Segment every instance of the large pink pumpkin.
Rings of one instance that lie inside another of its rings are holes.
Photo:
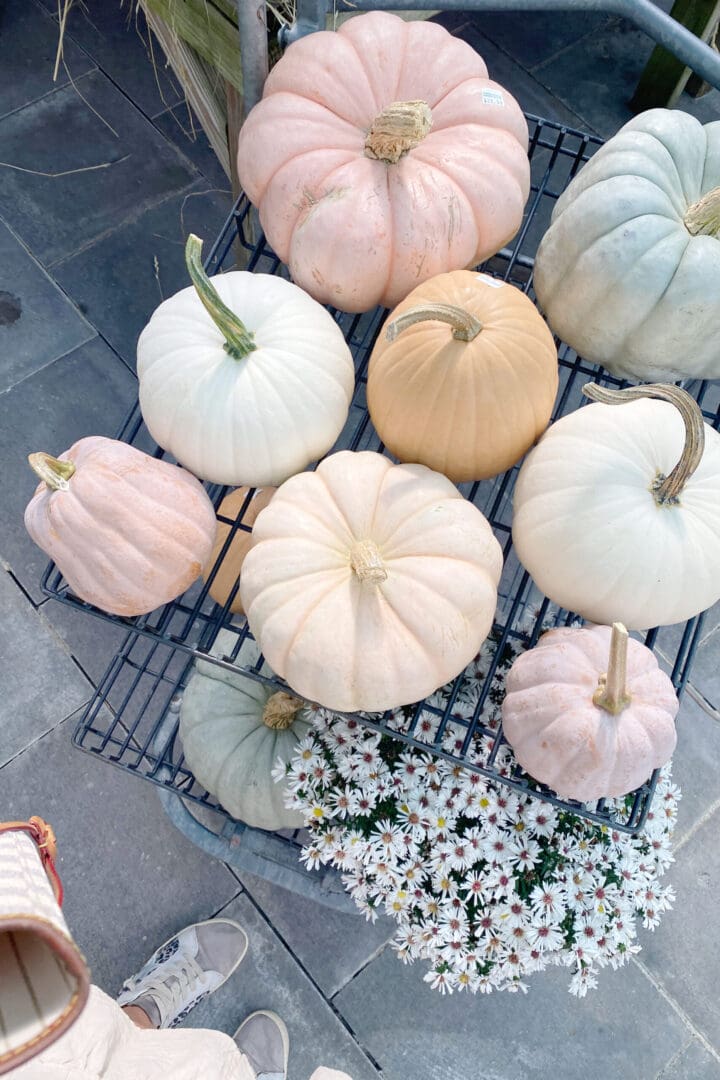
[[[349,20],[338,32],[317,32],[294,43],[270,73],[262,101],[252,109],[239,137],[238,167],[241,184],[258,210],[268,241],[290,269],[295,281],[317,299],[347,311],[365,311],[377,304],[393,307],[421,282],[437,274],[474,265],[498,251],[518,231],[529,190],[528,129],[520,108],[509,92],[490,80],[484,60],[470,47],[436,24],[420,21],[407,23],[392,14],[373,12]]]
[[[80,440],[57,459],[41,453],[30,455],[30,464],[42,479],[25,511],[25,525],[31,537],[56,563],[75,595],[111,614],[133,616],[149,612],[180,595],[198,578],[212,551],[217,525],[213,506],[200,482],[185,470],[152,457],[125,443],[94,435]]]

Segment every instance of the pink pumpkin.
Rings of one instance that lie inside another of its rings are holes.
[[[671,680],[660,668],[652,651],[632,638],[619,622],[612,627],[558,628],[545,633],[534,648],[516,658],[506,680],[506,695],[502,706],[503,732],[523,770],[561,795],[586,803],[603,797],[619,797],[637,788],[670,759],[676,744],[675,718],[679,705]]]
[[[528,129],[520,108],[508,91],[491,81],[482,57],[434,22],[406,22],[389,13],[373,12],[348,20],[338,32],[314,33],[292,44],[267,78],[263,100],[252,109],[239,137],[238,167],[241,184],[258,210],[268,241],[290,269],[294,280],[316,299],[350,312],[367,310],[378,304],[392,308],[421,282],[439,273],[469,267],[497,252],[518,231],[529,190]]]
[[[103,437],[87,437],[77,442],[57,460],[44,453],[30,454],[29,462],[41,480],[25,512],[25,525],[34,542],[53,559],[74,593],[83,600],[115,615],[132,616],[149,612],[180,595],[198,578],[212,551],[216,533],[216,520],[213,506],[200,482],[185,470],[152,457],[124,443]]]

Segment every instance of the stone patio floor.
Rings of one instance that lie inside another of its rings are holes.
[[[23,530],[22,513],[35,485],[25,457],[33,449],[59,453],[84,434],[113,434],[135,395],[135,337],[158,302],[185,284],[181,244],[190,229],[211,240],[218,232],[232,201],[225,177],[190,117],[178,87],[158,59],[158,79],[147,56],[145,27],[117,0],[88,0],[71,11],[60,78],[51,81],[58,26],[55,0],[6,0],[0,11],[0,503],[0,659],[0,820],[42,814],[57,828],[69,922],[101,986],[112,994],[155,946],[184,924],[222,912],[238,919],[250,931],[251,951],[236,975],[186,1021],[231,1032],[254,1007],[271,1007],[285,1016],[292,1037],[290,1080],[304,1080],[319,1062],[345,1069],[357,1080],[380,1076],[390,1080],[708,1080],[720,1077],[720,1043],[718,898],[720,887],[720,616],[710,614],[682,710],[675,774],[684,789],[672,871],[678,902],[655,933],[641,932],[642,952],[626,969],[602,973],[600,988],[579,1003],[568,996],[564,971],[536,977],[528,996],[439,997],[422,982],[423,968],[400,966],[387,946],[390,928],[332,912],[232,870],[198,850],[169,825],[150,786],[73,750],[72,728],[119,639],[113,628],[43,599],[38,583],[45,561]],[[453,15],[442,21],[483,53],[493,76],[509,88],[528,111],[609,137],[630,115],[626,103],[651,48],[647,38],[621,21],[598,13]],[[715,94],[680,104],[706,121],[720,117]]]

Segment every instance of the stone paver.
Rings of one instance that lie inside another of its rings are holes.
[[[673,781],[681,787],[683,795],[679,807],[675,838],[675,844],[682,843],[683,839],[713,806],[720,804],[720,783],[718,779],[718,763],[720,759],[720,722],[709,715],[685,693],[678,718],[678,744],[673,760]],[[669,881],[674,879],[675,867],[668,871]]]
[[[699,1040],[695,1039],[663,1069],[657,1080],[716,1080],[720,1075],[720,1056],[706,1049]]]

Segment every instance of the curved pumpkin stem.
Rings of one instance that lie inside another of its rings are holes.
[[[707,193],[689,207],[684,217],[684,223],[691,235],[707,235],[716,238],[720,232],[720,187],[716,187]]]
[[[613,715],[618,715],[631,703],[631,696],[627,690],[627,665],[628,631],[622,623],[617,622],[613,624],[607,673],[600,677],[597,688],[593,696],[593,703]]]
[[[76,471],[75,465],[69,461],[63,461],[42,452],[38,452],[28,455],[28,461],[35,474],[52,490],[67,490],[69,486],[69,481]]]
[[[692,396],[679,387],[668,384],[651,384],[614,391],[591,382],[582,388],[582,393],[593,401],[608,404],[621,404],[625,402],[647,398],[663,400],[675,406],[681,414],[685,427],[685,443],[679,461],[668,475],[658,474],[651,489],[658,506],[677,505],[681,493],[686,483],[698,467],[702,459],[705,445],[705,425],[700,407]]]
[[[279,730],[285,730],[291,727],[298,711],[303,707],[303,701],[283,691],[278,691],[270,696],[263,709],[262,720],[265,725],[272,729]]]
[[[215,324],[225,339],[224,349],[235,359],[242,359],[257,348],[252,335],[240,319],[222,300],[203,267],[201,258],[202,248],[202,240],[191,233],[187,240],[185,250],[185,260],[189,275],[200,299]]]
[[[483,324],[474,316],[464,309],[454,305],[438,303],[426,303],[412,308],[395,319],[386,328],[386,339],[391,342],[395,340],[399,334],[411,326],[424,321],[440,321],[452,327],[452,336],[457,340],[468,342],[472,341],[483,330]]]

